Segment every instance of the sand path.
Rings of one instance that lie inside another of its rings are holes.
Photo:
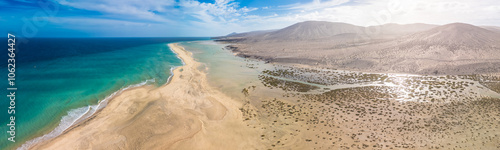
[[[169,44],[170,48],[184,61],[185,65],[174,69],[171,82],[158,88],[151,86],[144,86],[127,90],[112,99],[106,107],[91,119],[75,127],[61,135],[49,141],[36,145],[31,149],[104,149],[108,150],[115,149],[263,149],[258,142],[259,132],[255,129],[247,127],[244,123],[239,109],[242,105],[240,101],[232,99],[209,85],[205,73],[197,69],[200,64],[191,57],[192,54],[176,44]]]

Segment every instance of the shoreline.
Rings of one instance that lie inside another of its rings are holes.
[[[34,145],[31,149],[104,148],[114,147],[145,148],[170,148],[174,147],[181,148],[208,146],[210,150],[222,147],[232,147],[236,149],[235,145],[222,144],[218,139],[223,138],[229,140],[232,134],[220,135],[205,134],[209,131],[216,132],[213,128],[237,131],[244,126],[238,107],[242,104],[231,99],[225,95],[209,86],[206,80],[206,74],[196,69],[200,63],[193,60],[192,54],[175,43],[169,43],[169,47],[182,61],[184,65],[170,69],[173,73],[167,83],[159,87],[155,88],[141,86],[125,90],[109,100],[107,106],[84,121],[75,125],[55,138]],[[191,144],[201,139],[215,142],[205,142],[201,145]],[[145,138],[155,135],[154,139],[149,138],[148,142],[140,142]],[[251,137],[255,132],[248,132],[245,137]],[[149,122],[150,126],[143,126],[145,122]],[[256,143],[249,147],[259,147]],[[155,140],[162,141],[159,145]],[[157,113],[163,110],[165,113]],[[247,140],[237,140],[252,142]]]
[[[74,128],[79,126],[90,120],[97,115],[100,111],[106,107],[110,100],[124,92],[128,90],[131,90],[139,87],[148,86],[148,82],[152,80],[147,80],[140,83],[131,85],[128,86],[112,93],[108,96],[100,101],[96,104],[73,109],[69,110],[67,115],[63,116],[63,117],[56,128],[52,130],[48,133],[37,137],[25,142],[20,146],[15,149],[21,150],[32,149],[32,147],[36,147],[38,144],[51,141],[53,139],[70,131]],[[67,117],[71,117],[71,113],[85,108],[88,110],[83,113],[80,113],[76,119],[73,119],[69,126],[64,127],[63,121]],[[61,130],[56,130],[60,127],[65,128]],[[92,114],[88,112],[93,111]],[[154,79],[153,80],[154,83]]]
[[[151,79],[148,79],[139,83],[130,85],[126,87],[120,89],[112,93],[94,105],[90,105],[69,110],[66,115],[63,116],[56,127],[48,133],[36,137],[24,142],[24,143],[14,149],[22,150],[32,149],[38,145],[45,142],[49,142],[55,138],[56,138],[85,123],[95,117],[101,110],[105,108],[109,101],[120,95],[122,93],[126,91],[141,87],[150,86],[148,83],[155,82],[155,78]],[[85,112],[78,114],[77,118],[69,118],[71,122],[69,126],[64,124],[63,120],[69,119],[65,117],[70,117],[72,113],[77,111],[81,109],[88,109]],[[169,69],[170,70],[170,74],[166,82],[159,87],[168,85],[174,75],[173,71],[177,68],[182,66],[174,66]],[[169,48],[176,56],[181,61],[183,67],[185,64],[184,60],[178,56],[178,53],[169,47]],[[63,130],[57,130],[60,128],[64,128]],[[90,111],[94,111],[93,112],[89,114]],[[171,42],[166,45],[172,44]]]
[[[197,53],[195,45],[190,52],[175,43],[168,45],[185,64],[171,69],[172,75],[167,83],[159,87],[140,87],[129,90],[117,96],[110,101],[110,105],[89,119],[52,140],[40,144],[36,149],[180,149],[259,149],[270,148],[275,142],[281,142],[276,148],[292,147],[296,148],[315,147],[316,143],[307,143],[311,138],[322,144],[319,148],[326,148],[332,142],[331,138],[325,143],[316,135],[324,131],[332,131],[326,125],[332,125],[332,120],[316,120],[317,122],[304,122],[298,118],[307,119],[313,116],[308,115],[322,109],[322,105],[306,102],[302,103],[296,103],[294,98],[289,99],[284,97],[277,100],[278,107],[265,107],[262,118],[253,119],[251,112],[255,110],[252,105],[258,106],[265,104],[269,106],[275,103],[258,103],[251,104],[248,98],[229,97],[233,92],[219,89],[217,85],[209,85],[207,79],[209,73],[222,73],[226,70],[235,71],[229,66],[215,67],[222,70],[213,69],[209,71],[200,68],[203,63],[195,61],[191,52]],[[343,143],[352,143],[346,133],[358,133],[347,128],[358,125],[334,119],[333,124],[341,128],[332,132],[339,132],[338,136],[330,137],[339,142],[343,139],[349,139]],[[310,108],[312,104],[315,109],[310,112],[304,109],[305,113],[288,113],[291,111],[277,109],[284,104]],[[397,99],[393,99],[397,101],[387,101],[389,106],[396,108],[403,108],[403,106],[419,105],[421,103],[400,103]],[[373,101],[364,102],[348,97],[338,100],[346,102],[356,101],[356,104],[371,108]],[[259,100],[266,100],[262,94],[269,90],[257,87],[257,90],[250,95]],[[383,111],[394,113],[393,117],[404,118],[405,114],[393,109]],[[339,109],[337,114],[351,107],[346,107],[341,103],[335,104]],[[297,119],[294,123],[286,117],[290,115]],[[266,112],[272,116],[280,114],[280,117],[265,117]],[[352,122],[357,116],[345,114],[341,116],[352,116]],[[325,127],[316,125],[320,121],[326,121],[326,123],[320,122]],[[227,82],[215,80],[217,84],[223,84]],[[357,126],[371,131],[371,127]],[[386,118],[375,113],[373,117]],[[216,77],[226,78],[226,73]],[[389,135],[393,137],[399,137],[398,133]],[[399,147],[393,141],[391,147]],[[430,108],[436,105],[421,105]],[[210,61],[199,59],[205,63],[210,63]],[[444,106],[449,106],[444,103],[435,103]],[[419,138],[424,135],[414,133]],[[376,103],[376,105],[387,105],[384,103]],[[350,89],[343,92],[355,92]],[[400,132],[392,129],[387,129],[391,131]],[[191,45],[184,45],[189,49]],[[473,85],[480,85],[475,81]],[[362,91],[367,89],[357,89]]]

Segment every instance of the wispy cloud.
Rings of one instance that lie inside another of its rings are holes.
[[[323,21],[343,22],[363,26],[378,25],[388,23],[397,23],[401,24],[416,23],[445,24],[455,22],[461,22],[479,25],[493,25],[500,26],[500,0],[442,0],[438,1],[432,0],[409,1],[403,0],[311,0],[299,3],[270,1],[264,4],[252,3],[239,3],[234,0],[217,0],[209,2],[201,2],[197,0],[51,0],[61,6],[61,12],[55,17],[50,19],[51,25],[60,27],[71,28],[85,32],[104,32],[115,26],[121,26],[120,31],[116,30],[117,34],[122,35],[130,32],[134,36],[147,32],[153,36],[158,32],[165,34],[178,34],[184,36],[213,36],[236,32],[282,28],[297,22],[312,20]],[[40,6],[34,4],[15,1],[0,1],[0,6],[5,9],[0,10],[1,16],[5,20],[9,17],[17,17],[11,14],[20,14],[26,9],[36,9]],[[18,18],[23,17],[29,18],[31,16],[17,16]],[[103,30],[97,31],[91,29],[98,28]],[[175,35],[157,35],[161,36],[177,36]],[[11,13],[16,10],[21,13]],[[107,32],[107,35],[112,35],[112,32]],[[7,5],[14,3],[18,5]],[[22,25],[23,21],[17,24]]]
[[[331,7],[337,6],[348,2],[351,0],[330,0],[326,1],[318,0],[313,0],[312,2],[303,4],[301,3],[295,3],[295,4],[280,6],[287,9],[291,9],[308,10],[316,10]]]
[[[233,0],[216,0],[213,3],[201,2],[194,0],[180,0],[178,5],[181,12],[186,15],[197,19],[187,20],[182,21],[186,22],[193,26],[197,29],[201,29],[205,32],[212,35],[219,35],[222,33],[224,33],[237,30],[241,30],[242,28],[240,24],[245,17],[248,16],[248,13],[259,9],[257,8],[242,6],[238,3]]]
[[[249,8],[245,6],[241,7],[237,3],[232,0],[217,0],[213,3],[199,2],[195,0],[182,0],[178,3],[184,13],[188,15],[191,15],[197,18],[206,22],[211,22],[220,21],[225,22],[230,21],[234,19],[239,19],[235,17],[238,17],[246,15],[246,13],[257,10],[259,8]]]
[[[100,12],[107,15],[113,15],[117,17],[125,17],[129,19],[139,19],[153,21],[163,22],[167,22],[168,20],[157,13],[165,12],[169,9],[166,8],[175,5],[175,0],[164,0],[160,1],[156,0],[130,0],[126,1],[122,0],[69,0],[56,0],[59,4],[79,9],[94,11]]]
[[[402,24],[415,23],[445,24],[455,22],[461,22],[475,24],[479,25],[492,24],[500,25],[500,15],[498,15],[500,11],[500,1],[494,0],[485,0],[481,1],[467,0],[443,0],[439,1],[429,0],[412,1],[398,0],[381,0],[377,1],[359,0],[355,1],[341,0],[324,1],[314,0],[312,2],[303,4],[296,4],[281,6],[283,8],[287,8],[293,10],[302,10],[298,12],[293,12],[280,16],[291,20],[295,20],[296,22],[310,20],[332,21],[349,23],[364,26],[385,24],[386,23],[398,23]]]
[[[145,23],[129,21],[117,20],[111,19],[91,18],[80,17],[78,18],[58,17],[54,17],[47,20],[53,23],[69,25],[74,26],[84,26],[88,27],[97,26],[133,26],[142,27],[150,25],[150,23]]]

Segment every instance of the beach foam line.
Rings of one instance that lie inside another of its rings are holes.
[[[171,51],[175,54],[177,58],[181,60],[182,64],[183,67],[185,65],[185,63],[183,59],[179,57],[179,56],[167,43],[167,45]],[[179,44],[177,43],[170,43],[173,44]]]
[[[185,66],[186,65],[183,59],[179,57],[179,54],[172,49],[169,45],[170,44],[179,44],[177,43],[170,43],[166,45],[169,47],[169,48],[175,55],[180,61],[181,59],[182,65],[183,66]],[[175,67],[171,67],[170,70],[170,75],[167,80],[166,84],[170,83],[171,79],[172,78],[174,74],[173,71],[177,68],[181,66],[173,66]]]
[[[170,83],[171,79],[173,76],[173,70],[174,70],[179,66],[174,66],[176,67],[171,67],[170,70],[170,75],[167,80],[166,83],[166,84]]]
[[[70,110],[67,115],[63,116],[58,126],[53,130],[49,133],[39,137],[35,138],[24,143],[24,144],[17,148],[17,150],[27,150],[33,146],[37,144],[51,139],[56,137],[60,135],[73,126],[78,124],[84,121],[89,118],[107,105],[109,100],[118,95],[124,91],[129,89],[138,87],[143,86],[149,83],[154,83],[155,79],[153,78],[134,85],[130,85],[115,92],[111,94],[97,104],[95,105],[90,105],[86,107],[83,107]],[[172,76],[173,74],[169,75]]]

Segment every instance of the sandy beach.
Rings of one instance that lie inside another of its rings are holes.
[[[200,64],[191,57],[192,54],[176,44],[169,44],[170,47],[186,64],[173,70],[174,75],[169,83],[160,87],[144,86],[127,90],[110,100],[108,105],[90,119],[72,128],[54,139],[36,145],[30,149],[161,149],[260,149],[257,129],[247,127],[242,118],[241,111],[237,109],[242,106],[242,102],[232,99],[211,87],[207,81],[206,73],[196,69]]]
[[[496,76],[474,75],[452,76],[425,76],[402,74],[376,74],[307,67],[293,67],[267,64],[243,59],[236,59],[229,51],[221,49],[224,45],[212,46],[206,42],[183,44],[189,51],[176,44],[168,45],[185,64],[173,70],[173,75],[169,83],[160,87],[150,86],[142,86],[126,90],[109,101],[108,105],[88,120],[75,126],[56,138],[36,145],[31,149],[233,149],[438,149],[498,149],[498,112],[500,107],[498,83],[500,78]],[[254,74],[251,70],[260,68],[260,74]],[[224,57],[227,53],[232,57]]]

